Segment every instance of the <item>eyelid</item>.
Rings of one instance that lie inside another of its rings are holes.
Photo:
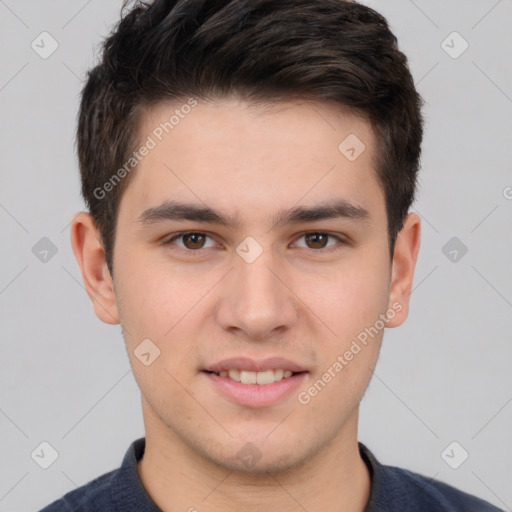
[[[315,230],[306,230],[294,238],[294,240],[298,240],[306,235],[311,234],[319,234],[326,235],[332,238],[335,238],[339,243],[333,246],[325,248],[318,249],[314,249],[304,248],[317,252],[328,252],[339,249],[340,247],[349,243],[348,239],[344,236],[340,234],[334,233],[329,231]]]
[[[177,232],[167,237],[162,240],[161,245],[173,245],[173,241],[181,238],[186,235],[193,234],[197,234],[205,236],[210,238],[218,243],[214,236],[208,232],[204,231],[190,230],[189,231]],[[184,249],[178,246],[177,248],[188,253],[198,253],[205,249],[199,249],[195,250],[189,249]]]

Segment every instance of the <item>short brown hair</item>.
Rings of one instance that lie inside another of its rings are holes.
[[[370,120],[376,137],[377,147],[375,169],[386,199],[390,255],[415,195],[423,132],[422,100],[415,88],[405,55],[398,49],[397,42],[384,17],[369,7],[353,2],[337,0],[156,0],[152,2],[139,1],[124,15],[128,2],[123,3],[120,20],[103,43],[100,62],[89,71],[81,98],[77,132],[77,146],[82,184],[82,196],[100,232],[109,270],[113,274],[113,253],[119,200],[133,173],[128,174],[105,193],[98,193],[123,165],[137,146],[137,131],[144,108],[169,100],[183,101],[190,97],[212,101],[219,98],[236,95],[257,103],[280,102],[300,97],[315,100],[333,100]]]

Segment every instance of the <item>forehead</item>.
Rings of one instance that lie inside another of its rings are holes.
[[[271,214],[271,210],[280,211],[298,204],[334,202],[341,198],[370,210],[372,202],[383,207],[383,197],[374,169],[375,138],[369,121],[333,103],[321,102],[292,102],[276,104],[251,104],[236,98],[206,102],[187,98],[182,101],[159,104],[145,111],[139,120],[139,146],[152,146],[139,163],[126,193],[135,213],[171,200],[207,205],[218,210],[236,214],[238,218],[257,212]]]

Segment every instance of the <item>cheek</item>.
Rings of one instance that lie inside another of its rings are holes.
[[[117,293],[117,297],[123,323],[127,330],[140,336],[159,339],[163,338],[184,315],[194,301],[199,301],[201,290],[194,286],[188,286],[186,276],[172,268],[150,258],[141,250],[139,255],[136,251],[132,251],[129,257],[124,257],[117,270],[118,279],[121,284]]]
[[[338,272],[331,272],[322,279],[316,279],[317,287],[302,288],[301,295],[307,297],[306,303],[318,319],[318,333],[326,333],[318,338],[316,349],[321,355],[319,364],[312,380],[313,387],[306,390],[305,400],[310,399],[315,408],[331,407],[337,411],[344,410],[351,410],[356,407],[367,386],[376,363],[384,330],[384,324],[379,316],[387,311],[389,274],[385,257],[380,262],[370,258],[366,259],[362,256],[341,266]]]
[[[195,341],[204,321],[203,315],[208,293],[219,279],[217,275],[209,274],[202,277],[178,270],[170,265],[155,261],[150,263],[147,259],[144,265],[130,265],[128,258],[123,267],[119,267],[118,278],[121,284],[117,294],[120,317],[124,332],[124,337],[133,367],[138,369],[139,376],[145,379],[146,385],[157,380],[169,381],[171,375],[164,373],[166,369],[181,382],[195,371],[193,353],[198,350]],[[150,353],[154,352],[159,355],[149,367],[142,367],[136,356],[146,347],[142,343],[146,343]],[[133,264],[137,261],[137,257],[135,253],[131,257]],[[144,261],[141,254],[138,261]]]
[[[311,299],[311,308],[323,322],[318,322],[319,330],[327,334],[316,339],[316,351],[320,354],[319,363],[307,386],[298,397],[300,404],[306,404],[310,415],[325,415],[328,410],[328,420],[339,429],[350,413],[356,409],[367,387],[378,359],[384,328],[380,315],[386,312],[387,281],[381,277],[367,275],[360,279],[356,273],[350,276],[331,281],[324,296],[318,289]]]
[[[201,289],[194,293],[189,290],[180,274],[166,272],[157,265],[146,264],[144,265],[126,265],[124,269],[119,268],[118,277],[122,285],[117,294],[120,317],[123,328],[123,334],[135,379],[144,396],[155,410],[162,409],[173,411],[179,408],[183,412],[187,397],[181,394],[179,382],[186,383],[191,373],[189,353],[193,352],[190,316],[186,313],[194,311],[193,306],[199,301]],[[133,255],[134,263],[137,257]]]
[[[388,299],[389,273],[385,261],[381,262],[369,259],[365,261],[362,255],[343,262],[335,269],[331,268],[321,274],[317,274],[306,279],[297,280],[297,295],[302,298],[309,309],[323,324],[332,335],[335,342],[343,346],[343,340],[348,337],[355,336],[361,330],[375,323],[381,313],[386,311]]]

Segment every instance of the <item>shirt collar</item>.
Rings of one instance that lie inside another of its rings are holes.
[[[124,512],[161,512],[149,495],[143,485],[138,472],[138,462],[142,459],[145,448],[145,436],[136,440],[131,444],[124,457],[121,467],[114,473],[111,488],[111,495],[112,501],[115,505],[122,503]],[[394,481],[397,477],[378,461],[368,448],[363,444],[359,442],[359,452],[369,471],[371,480],[371,489],[369,501],[364,512],[374,512],[382,510],[382,506],[395,500],[399,503],[405,498],[400,490],[400,481]]]
[[[365,445],[359,442],[359,451],[362,458],[369,470],[371,481],[370,497],[364,512],[375,512],[389,508],[391,502],[397,510],[406,510],[407,502],[407,497],[403,490],[403,486],[399,476],[390,467],[382,465]]]
[[[134,441],[130,446],[125,455],[121,466],[114,476],[112,481],[111,490],[111,497],[114,505],[123,504],[123,512],[162,512],[152,500],[143,485],[138,472],[138,463],[142,458],[145,448],[145,436]]]

